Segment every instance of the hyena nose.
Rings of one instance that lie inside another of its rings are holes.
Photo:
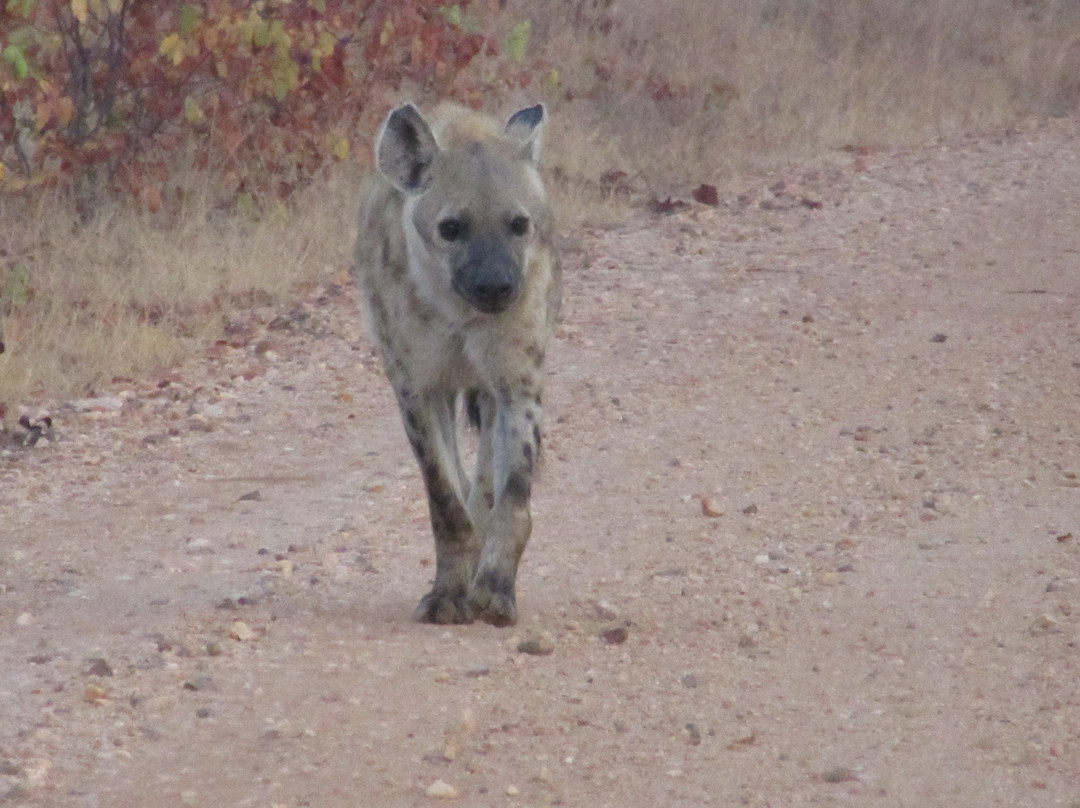
[[[520,291],[520,272],[508,250],[501,244],[478,240],[471,248],[466,262],[454,278],[454,288],[470,305],[486,313],[496,313],[505,310],[517,299]]]
[[[492,313],[504,310],[516,298],[517,290],[517,284],[512,274],[506,271],[496,271],[479,274],[472,286],[473,305],[485,312]]]

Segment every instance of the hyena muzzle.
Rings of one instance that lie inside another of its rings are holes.
[[[516,622],[515,584],[518,564],[531,532],[530,493],[541,440],[541,398],[544,354],[561,301],[561,275],[552,237],[552,219],[536,164],[545,112],[540,105],[518,111],[505,124],[457,106],[440,106],[429,123],[408,103],[389,114],[376,143],[377,176],[372,179],[362,206],[355,267],[368,315],[426,488],[436,552],[435,585],[416,607],[416,620],[439,623],[467,623],[477,618],[499,626]],[[460,401],[478,432],[476,470],[470,481],[463,468],[457,441],[458,409]]]

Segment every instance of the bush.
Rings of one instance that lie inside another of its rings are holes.
[[[183,204],[182,168],[194,168],[212,176],[222,200],[245,207],[287,197],[329,162],[349,157],[354,132],[367,130],[386,109],[372,87],[395,88],[408,81],[435,93],[449,91],[452,78],[480,52],[485,38],[461,27],[464,4],[418,0],[406,3],[378,0],[206,0],[178,3],[155,0],[6,0],[7,14],[0,18],[0,136],[5,144],[0,161],[7,171],[2,187],[9,192],[40,185],[71,187],[85,218],[96,212],[103,194],[129,194],[151,210]]]

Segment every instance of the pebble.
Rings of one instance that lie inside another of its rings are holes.
[[[238,641],[244,642],[252,639],[256,636],[254,631],[243,621],[235,621],[230,629],[229,636]]]
[[[537,635],[531,635],[520,641],[517,645],[517,651],[521,653],[532,655],[544,656],[552,654],[555,648],[555,644],[553,636],[547,630]]]
[[[103,677],[110,677],[114,675],[113,669],[105,659],[99,658],[90,659],[90,666],[87,672],[88,675]]]
[[[719,498],[712,496],[706,496],[701,499],[701,508],[704,516],[712,518],[723,516],[724,512]]]
[[[435,799],[457,799],[460,793],[450,784],[440,779],[438,779],[428,786],[425,792],[426,796]]]
[[[613,620],[618,617],[618,613],[617,609],[606,601],[600,601],[595,604],[596,615],[600,618],[607,620]]]
[[[837,783],[855,781],[858,779],[856,772],[852,769],[847,767],[836,767],[823,773],[821,776],[824,781],[830,783]]]
[[[817,583],[822,586],[831,587],[839,585],[840,581],[840,574],[837,572],[833,572],[822,572],[815,576]]]
[[[629,629],[625,626],[616,626],[605,629],[599,635],[603,643],[607,645],[615,645],[624,643],[628,637]]]
[[[27,784],[33,787],[39,787],[43,785],[48,776],[52,766],[52,761],[45,758],[36,758],[28,762],[24,768]]]
[[[83,700],[88,703],[100,705],[106,703],[110,698],[107,690],[95,684],[87,684],[84,689]]]
[[[77,399],[68,402],[71,407],[80,412],[118,412],[124,407],[124,400],[118,397],[102,397],[100,398]]]

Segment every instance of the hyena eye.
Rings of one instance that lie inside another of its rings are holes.
[[[527,216],[520,215],[513,218],[510,222],[509,227],[512,234],[516,236],[523,236],[527,234],[529,227],[529,220]]]
[[[463,237],[466,230],[465,224],[461,221],[456,219],[445,219],[438,224],[438,231],[441,237],[446,241],[451,242]]]

